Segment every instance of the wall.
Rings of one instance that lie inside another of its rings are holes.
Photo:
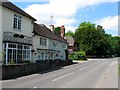
[[[31,22],[32,22],[32,20],[22,15],[8,9],[3,7],[2,14],[3,16],[1,17],[5,20],[2,20],[3,26],[2,24],[3,32],[11,32],[25,35],[31,37],[32,37],[33,25]],[[22,17],[22,21],[21,30],[17,30],[13,29],[13,26],[14,14]]]
[[[44,46],[40,45],[40,37],[42,36],[35,35],[33,38],[33,49],[36,50],[37,48],[42,49],[48,49],[48,43],[49,43],[47,38],[47,46]]]
[[[69,49],[67,48],[67,44],[63,42],[51,39],[49,39],[48,42],[49,43],[48,48],[53,50],[57,50],[60,51],[60,57],[61,55],[60,59],[62,60],[65,60],[66,59],[65,54],[65,50]],[[57,42],[57,43],[56,47],[53,46],[53,42]],[[63,46],[64,44],[64,48]]]
[[[63,42],[55,40],[48,38],[47,39],[47,46],[41,46],[40,43],[40,37],[42,36],[35,35],[33,38],[33,48],[36,52],[34,53],[38,53],[37,52],[37,48],[42,49],[48,49],[53,50],[60,51],[60,57],[61,55],[60,59],[63,60],[65,60],[66,59],[65,54],[65,50],[69,49],[67,48],[67,44]],[[37,60],[37,54],[36,55],[34,54],[33,56],[34,60]],[[53,42],[56,42],[57,44],[57,46],[55,47],[53,46]],[[65,47],[63,49],[63,45],[64,43]],[[44,38],[45,38],[45,37],[44,36]]]
[[[19,77],[22,76],[31,74],[35,73],[39,73],[41,71],[45,70],[49,68],[49,62],[46,61],[46,62],[37,63],[25,64],[10,65],[3,65],[2,68],[2,79],[6,79]]]
[[[57,60],[59,61],[54,61],[50,62],[46,61],[36,63],[24,64],[10,65],[3,65],[2,68],[2,79],[10,79],[19,77],[27,75],[36,73],[40,73],[42,71],[50,69],[50,67],[51,67],[62,66],[60,67],[59,68],[59,69],[63,68],[61,67],[66,65],[70,65],[74,62],[72,60],[68,60],[62,61],[64,60]],[[1,65],[0,67],[1,69]]]
[[[48,49],[48,38],[47,41],[47,46],[41,46],[40,43],[40,37],[42,36],[35,35],[33,38],[33,50],[35,50],[35,52],[33,54],[33,59],[35,63],[35,60],[38,60],[37,51],[37,49]]]

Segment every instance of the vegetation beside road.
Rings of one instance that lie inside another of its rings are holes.
[[[69,60],[70,59],[78,61],[86,61],[87,59],[85,52],[74,52],[70,54],[69,54],[68,58],[69,56]]]
[[[102,56],[109,57],[113,55],[119,56],[120,54],[120,44],[119,46],[120,42],[120,37],[116,36],[113,37],[112,35],[105,33],[105,31],[102,26],[98,25],[97,24],[97,28],[96,25],[89,22],[84,22],[82,23],[81,23],[77,29],[76,29],[74,37],[77,42],[78,42],[79,46],[79,50],[81,51],[85,51],[87,55],[91,55]]]
[[[120,65],[119,63],[118,67],[119,75],[120,73]]]

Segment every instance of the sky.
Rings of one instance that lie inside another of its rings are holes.
[[[54,27],[65,25],[66,31],[66,32],[69,31],[75,32],[75,29],[81,24],[79,23],[85,22],[89,22],[93,23],[97,25],[102,25],[105,30],[106,33],[111,34],[114,36],[117,36],[118,34],[118,0],[9,0],[19,7],[25,11],[36,19],[38,24],[44,24],[49,27],[49,26],[51,23],[54,25],[56,26]],[[52,21],[52,22],[50,16],[53,16]]]

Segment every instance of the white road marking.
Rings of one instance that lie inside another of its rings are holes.
[[[74,73],[72,72],[70,73],[69,73],[65,75],[60,77],[53,80],[51,81],[55,81],[63,78],[72,74]]]
[[[88,67],[84,67],[80,69],[78,70],[80,71],[84,69]]]
[[[29,90],[33,90],[39,87],[34,87]]]

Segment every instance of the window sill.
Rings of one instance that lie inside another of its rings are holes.
[[[23,31],[20,29],[13,28],[13,30],[21,32]]]

